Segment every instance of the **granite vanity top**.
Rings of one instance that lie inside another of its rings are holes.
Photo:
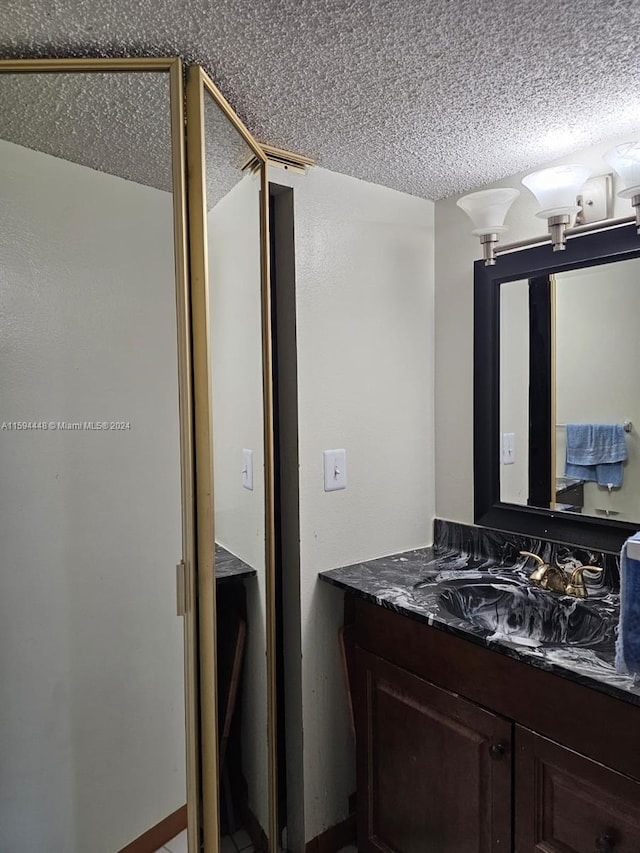
[[[565,564],[568,554],[562,546],[528,540],[513,535],[475,529],[483,541],[470,541],[467,526],[437,521],[436,540],[435,547],[415,550],[322,572],[320,579],[376,604],[544,670],[549,671],[628,702],[640,705],[640,678],[618,674],[614,669],[615,641],[619,610],[616,559],[610,555],[581,552],[576,557],[577,563],[604,566],[603,574],[588,576],[589,598],[583,600],[542,590],[530,583],[529,576],[535,565],[533,560],[518,555],[520,549],[540,554],[547,562]],[[461,613],[462,606],[471,604],[473,614]]]
[[[232,553],[227,550],[217,543],[215,543],[215,573],[216,583],[221,583],[251,577],[256,575],[256,570]]]

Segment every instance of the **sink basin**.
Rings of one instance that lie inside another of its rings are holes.
[[[542,644],[551,645],[592,646],[602,641],[607,634],[608,624],[599,614],[578,599],[562,597],[530,587],[513,584],[494,583],[490,584],[468,584],[452,586],[442,591],[438,597],[438,603],[452,615],[492,634],[494,638],[505,638],[523,645],[537,646]]]

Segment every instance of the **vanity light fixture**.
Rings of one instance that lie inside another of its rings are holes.
[[[457,201],[457,205],[466,212],[474,225],[473,234],[480,237],[480,241],[483,247],[483,257],[487,266],[495,264],[495,248],[500,234],[507,230],[504,222],[509,209],[514,201],[520,194],[518,190],[510,188],[503,188],[478,191],[464,196]]]
[[[590,175],[589,167],[577,164],[552,167],[534,172],[523,178],[522,182],[534,195],[542,209],[535,215],[547,221],[554,251],[564,250],[566,246],[565,230],[570,226],[572,216],[578,213],[579,208],[576,202],[577,196]]]
[[[617,146],[603,155],[603,159],[611,166],[621,179],[623,187],[618,193],[618,197],[631,199],[631,204],[635,209],[637,230],[640,235],[640,141],[632,141]]]

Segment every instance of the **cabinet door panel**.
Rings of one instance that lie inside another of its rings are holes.
[[[515,788],[516,853],[638,853],[640,849],[640,784],[595,762],[517,726],[516,731]]]
[[[356,726],[357,732],[359,820],[359,850],[405,853],[494,853],[511,850],[511,723],[423,680],[359,648],[357,654]]]

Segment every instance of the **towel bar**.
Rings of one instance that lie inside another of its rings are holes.
[[[625,420],[622,424],[623,429],[625,433],[631,433],[633,427],[633,423],[629,420]],[[556,428],[566,428],[567,424],[565,423],[556,424]]]

